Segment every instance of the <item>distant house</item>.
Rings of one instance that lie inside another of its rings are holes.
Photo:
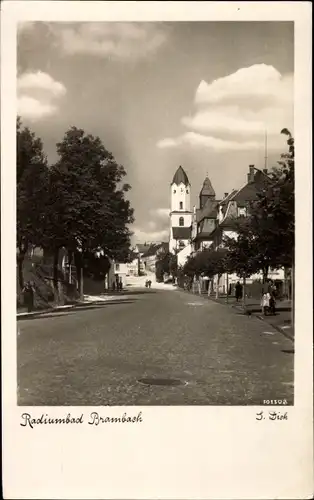
[[[164,242],[160,243],[152,243],[149,248],[142,256],[142,260],[144,264],[145,270],[153,272],[155,272],[156,268],[156,260],[157,262],[159,256],[164,253],[167,253],[169,249],[169,244]]]
[[[238,223],[243,219],[250,216],[250,204],[257,199],[258,194],[270,181],[266,170],[260,171],[250,164],[247,176],[247,181],[242,188],[238,190],[234,190],[229,194],[225,193],[225,197],[217,206],[217,220],[216,227],[209,236],[212,243],[212,247],[215,249],[221,248],[225,246],[224,241],[226,237],[233,238],[237,238],[237,231]],[[227,286],[227,280],[229,285],[236,282],[239,278],[234,274],[226,276],[226,274],[221,277],[219,285],[221,291],[226,292]],[[270,270],[269,277],[280,280],[284,279],[284,270]],[[261,279],[261,272],[250,277],[247,281],[249,283],[255,280]]]
[[[133,250],[130,251],[130,252],[128,261],[126,265],[127,265],[127,275],[125,276],[138,276],[139,267],[139,263],[138,254]]]

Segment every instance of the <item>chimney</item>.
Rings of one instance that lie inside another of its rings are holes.
[[[224,198],[226,198],[227,197],[229,193],[227,192],[225,193],[224,194]]]
[[[249,165],[249,173],[247,175],[247,182],[249,183],[253,183],[254,181],[254,165]]]

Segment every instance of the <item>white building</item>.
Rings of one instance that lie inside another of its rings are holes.
[[[192,215],[190,199],[191,188],[189,180],[186,173],[182,167],[180,166],[177,170],[173,178],[171,185],[171,193],[170,198],[171,202],[170,223],[170,228],[169,251],[172,253],[177,253],[187,246],[190,242],[191,233]]]

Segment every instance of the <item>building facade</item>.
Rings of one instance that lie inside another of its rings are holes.
[[[183,266],[189,256],[208,248],[215,250],[225,247],[225,237],[237,238],[237,224],[240,220],[250,216],[250,204],[257,199],[258,194],[269,182],[268,170],[260,170],[250,165],[245,184],[238,190],[234,189],[229,193],[224,193],[222,200],[217,200],[214,189],[208,176],[206,176],[199,194],[199,207],[194,207],[191,212],[190,207],[191,184],[183,168],[179,167],[174,176],[171,186],[170,238],[169,243],[170,252],[177,253],[178,265]],[[229,275],[225,274],[218,279],[218,275],[214,278],[215,288],[218,287],[220,292],[227,292],[228,287],[240,280],[235,274]],[[285,274],[283,269],[271,270],[269,272],[269,278],[283,282]],[[262,276],[260,272],[248,278],[247,283],[260,280]]]
[[[172,253],[177,253],[184,249],[190,242],[192,218],[191,203],[191,186],[187,175],[183,168],[180,166],[175,173],[171,184],[170,199],[171,210],[170,213],[170,228],[169,251]]]

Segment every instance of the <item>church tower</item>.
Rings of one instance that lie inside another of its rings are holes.
[[[171,185],[171,201],[170,224],[170,233],[169,250],[172,254],[185,247],[189,242],[191,235],[192,214],[191,209],[190,198],[191,186],[187,175],[183,168],[180,166],[177,170],[173,178]]]
[[[216,195],[210,180],[207,175],[204,181],[203,186],[200,192],[199,197],[199,201],[200,203],[199,206],[201,210],[205,205],[208,199],[210,199],[214,202]]]

